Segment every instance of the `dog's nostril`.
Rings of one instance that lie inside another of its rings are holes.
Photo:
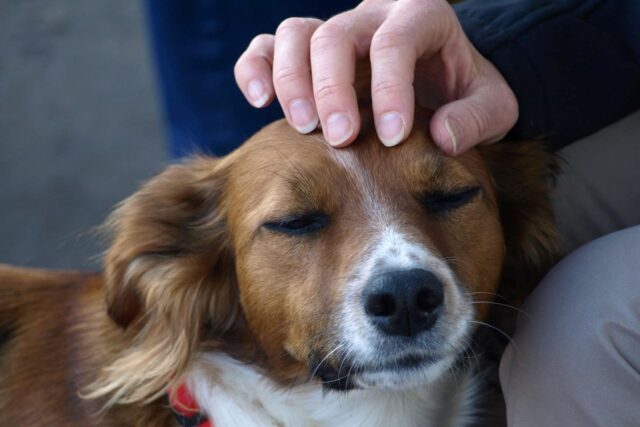
[[[416,308],[422,312],[429,313],[433,311],[442,304],[442,294],[434,291],[429,288],[424,288],[419,291],[416,296]]]
[[[395,313],[396,307],[396,303],[394,298],[391,294],[387,293],[383,293],[377,294],[370,295],[366,302],[365,309],[368,314],[374,316],[390,316]]]

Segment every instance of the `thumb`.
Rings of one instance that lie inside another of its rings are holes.
[[[441,106],[432,117],[430,124],[430,131],[435,144],[446,154],[455,156],[463,153],[472,147],[483,142],[494,142],[504,137],[517,121],[518,115],[518,106],[514,94],[508,86],[504,85],[481,86],[470,92],[463,98]]]

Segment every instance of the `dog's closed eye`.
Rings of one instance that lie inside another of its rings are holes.
[[[299,236],[314,233],[326,227],[330,221],[328,216],[320,212],[308,212],[310,213],[294,214],[267,222],[263,224],[265,228],[274,232],[292,236]]]
[[[461,207],[472,201],[481,191],[481,187],[477,186],[472,186],[450,191],[445,191],[439,190],[426,192],[421,195],[420,202],[428,214],[445,214]]]

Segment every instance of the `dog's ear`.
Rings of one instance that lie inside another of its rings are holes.
[[[500,289],[504,296],[516,300],[522,299],[537,283],[559,257],[561,245],[559,236],[556,229],[551,199],[551,194],[558,171],[557,159],[542,142],[503,142],[479,147],[494,180],[506,247],[506,255],[502,281],[507,289]]]
[[[101,380],[94,385],[89,397],[111,394],[110,402],[146,400],[162,392],[170,380],[178,378],[196,351],[204,332],[223,333],[232,326],[238,310],[233,261],[226,224],[225,190],[229,159],[196,158],[183,164],[172,166],[146,184],[116,209],[107,225],[112,234],[112,243],[105,259],[105,278],[107,310],[112,319],[132,337],[132,343],[105,372]]]
[[[194,158],[183,164],[171,166],[162,173],[148,182],[137,192],[118,207],[106,223],[112,234],[112,243],[105,259],[105,274],[108,312],[114,321],[125,328],[144,311],[158,307],[166,298],[173,299],[180,297],[182,285],[191,289],[207,280],[207,287],[212,289],[211,280],[227,279],[220,271],[228,272],[231,255],[226,232],[226,206],[224,201],[226,169],[221,160],[210,158]]]

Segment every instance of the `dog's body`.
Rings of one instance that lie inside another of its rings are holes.
[[[111,362],[114,356],[128,345],[126,334],[108,319],[105,306],[103,280],[99,274],[72,273],[24,269],[0,266],[0,298],[2,309],[0,316],[0,425],[27,426],[164,426],[173,426],[174,420],[161,401],[144,407],[120,407],[106,415],[100,411],[105,401],[80,399],[80,394],[95,378],[96,373]]]
[[[102,274],[57,273],[0,267],[0,424],[55,425],[153,426],[176,425],[165,398],[178,384],[186,384],[200,406],[216,426],[468,426],[474,421],[479,384],[471,371],[459,368],[477,321],[486,318],[488,305],[500,282],[516,270],[539,273],[551,261],[555,248],[547,179],[554,162],[541,148],[530,145],[489,147],[452,159],[439,154],[419,125],[405,144],[391,150],[380,146],[371,130],[349,149],[333,150],[315,136],[299,136],[281,121],[266,128],[233,154],[221,160],[202,158],[182,166],[173,166],[118,208],[110,225],[114,238]]]

